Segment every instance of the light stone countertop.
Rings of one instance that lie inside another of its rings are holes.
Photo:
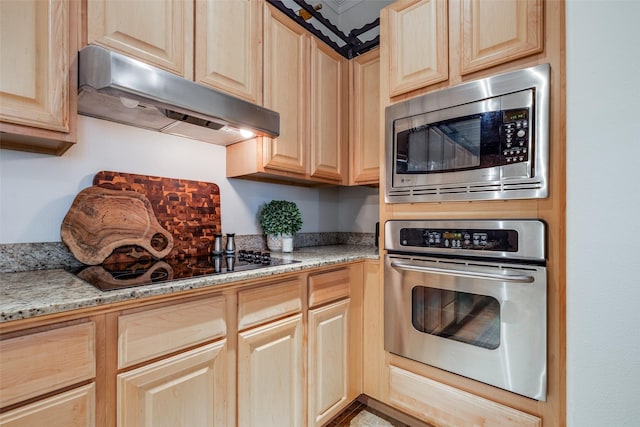
[[[278,274],[367,259],[379,259],[378,249],[368,246],[344,245],[308,247],[296,249],[290,254],[280,254],[272,253],[272,258],[294,259],[302,262],[266,268],[191,278],[156,284],[106,291],[102,291],[62,269],[29,271],[12,273],[0,273],[0,323],[29,318],[42,315],[58,313],[82,308],[91,307],[194,289],[212,287],[216,285],[272,276]]]

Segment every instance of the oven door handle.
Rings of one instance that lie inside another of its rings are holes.
[[[409,270],[413,271],[431,273],[454,276],[460,277],[477,278],[505,282],[526,283],[530,283],[534,282],[535,278],[529,275],[504,275],[471,271],[433,267],[429,267],[400,262],[395,261],[391,263],[391,267],[401,270]]]

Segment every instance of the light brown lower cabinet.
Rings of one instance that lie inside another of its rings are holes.
[[[297,314],[240,333],[238,341],[238,426],[275,427],[304,425],[304,394],[303,339],[303,325],[302,314]]]
[[[122,369],[203,343],[226,337],[227,329],[225,312],[226,308],[226,300],[224,296],[202,298],[194,301],[180,302],[140,311],[133,310],[125,312],[118,317],[118,368]]]
[[[94,382],[96,375],[96,324],[90,320],[70,323],[62,323],[44,328],[15,335],[0,341],[0,408],[10,409],[0,414],[0,427],[27,427],[44,425],[54,427],[92,427],[96,425],[96,387]]]
[[[383,350],[382,286],[378,261],[363,262],[251,282],[238,288],[194,297],[179,297],[145,307],[134,301],[130,306],[101,315],[39,326],[23,332],[3,332],[0,348],[0,426],[105,427],[154,426],[244,427],[323,426],[362,393],[433,425],[489,425],[497,427],[541,427],[542,419],[399,367]]]
[[[308,388],[309,392],[308,405],[308,427],[321,426],[327,422],[349,403],[348,388],[349,369],[348,362],[349,318],[349,308],[350,300],[346,299],[320,308],[309,311],[308,322]]]
[[[226,339],[218,341],[130,371],[117,375],[117,398],[118,426],[123,427],[145,426],[162,427],[189,426],[218,427],[228,426],[228,407],[226,400]]]
[[[432,425],[490,425],[494,427],[542,427],[540,417],[468,392],[427,377],[383,349],[383,293],[378,261],[367,261],[256,281],[210,294],[171,298],[153,305],[132,301],[130,305],[83,318],[76,312],[68,319],[56,317],[56,322],[27,322],[30,329],[21,330],[13,325],[0,324],[0,426],[105,427],[164,426],[242,427],[323,426],[362,393]]]

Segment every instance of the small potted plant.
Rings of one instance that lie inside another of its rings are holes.
[[[293,235],[302,228],[302,221],[301,214],[296,204],[293,202],[277,200],[272,200],[264,205],[261,211],[259,221],[261,227],[263,231],[267,236],[267,245],[270,250],[276,252],[293,252]]]

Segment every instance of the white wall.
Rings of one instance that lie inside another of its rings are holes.
[[[213,182],[220,187],[223,232],[234,232],[240,234],[262,234],[256,218],[263,203],[272,199],[285,199],[295,201],[301,210],[304,222],[301,232],[331,232],[335,231],[372,232],[378,218],[377,191],[367,188],[340,189],[336,188],[313,189],[301,187],[263,183],[226,178],[226,164],[224,147],[80,116],[79,121],[79,142],[61,157],[0,150],[0,243],[60,242],[60,225],[76,194],[84,188],[92,185],[92,179],[96,172],[104,170]],[[364,207],[359,203],[367,201]]]
[[[640,235],[640,27],[640,1],[587,1],[569,0],[567,4],[567,312],[567,423],[568,427],[638,426],[640,422]]]

